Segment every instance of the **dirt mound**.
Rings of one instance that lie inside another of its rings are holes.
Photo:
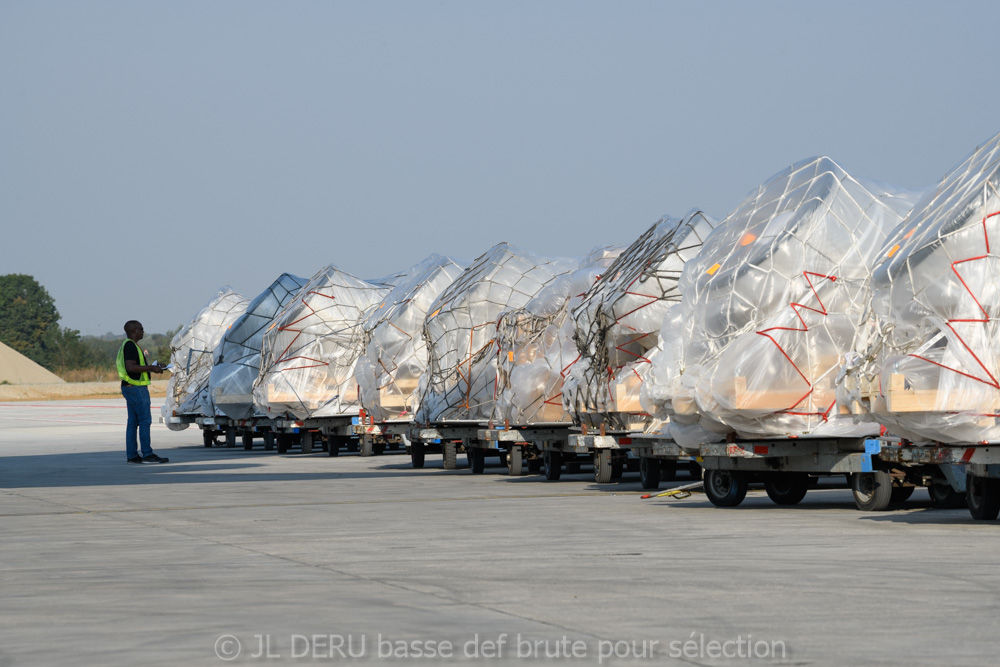
[[[28,384],[56,384],[65,382],[57,376],[15,350],[0,342],[0,383],[6,382],[13,385]]]

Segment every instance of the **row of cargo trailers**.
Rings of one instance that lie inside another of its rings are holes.
[[[345,451],[371,457],[393,450],[405,450],[415,468],[423,468],[428,456],[441,456],[443,469],[458,469],[461,454],[472,474],[482,474],[488,463],[506,467],[509,476],[538,475],[549,483],[591,467],[596,484],[616,483],[626,472],[639,474],[643,489],[654,490],[683,473],[701,482],[705,495],[714,506],[724,508],[740,506],[751,484],[762,484],[769,498],[778,505],[796,505],[823,478],[845,478],[859,511],[881,511],[906,501],[919,486],[927,489],[933,507],[944,509],[967,507],[975,520],[995,520],[1000,512],[1000,443],[938,444],[913,444],[901,438],[797,438],[746,440],[731,437],[729,442],[683,447],[666,437],[638,432],[613,432],[565,423],[516,425],[469,421],[450,421],[432,424],[397,421],[376,423],[362,411],[360,415],[299,420],[258,418],[245,420],[187,415],[168,417],[167,422],[196,424],[202,431],[204,447],[259,448],[281,454],[295,449],[306,455],[321,450],[334,457]]]

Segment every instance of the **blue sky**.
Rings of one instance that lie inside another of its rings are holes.
[[[629,244],[662,214],[682,215],[695,206],[721,219],[752,189],[783,167],[807,156],[828,154],[852,174],[915,189],[929,187],[973,148],[1000,131],[1000,97],[991,29],[1000,23],[1000,2],[603,2],[567,1],[231,2],[0,2],[0,272],[33,274],[54,296],[64,325],[88,333],[118,332],[125,319],[140,318],[148,331],[162,331],[187,322],[222,284],[253,297],[284,271],[308,277],[330,262],[363,278],[407,268],[433,251],[471,260],[501,240],[547,255],[578,256],[601,244]]]

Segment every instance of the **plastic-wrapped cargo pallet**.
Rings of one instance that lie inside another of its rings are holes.
[[[564,406],[562,396],[564,379],[579,357],[574,337],[574,321],[568,314],[578,305],[600,274],[605,272],[621,251],[602,248],[594,251],[580,262],[573,272],[561,275],[546,286],[522,308],[507,311],[501,315],[497,329],[498,352],[498,390],[492,420],[496,424],[520,425],[570,423],[573,419]]]
[[[1000,308],[1000,267],[995,250],[1000,244],[1000,134],[973,152],[920,201],[884,244],[872,280],[872,307],[876,329],[868,348],[859,357],[871,360],[861,373],[872,382],[858,384],[849,404],[869,402],[879,422],[888,426],[891,433],[917,441],[933,440],[952,443],[1000,440],[1000,331],[996,314]],[[860,388],[867,386],[870,392],[863,396]]]
[[[377,422],[399,419],[411,419],[418,406],[418,383],[427,368],[427,346],[422,334],[424,321],[434,300],[462,274],[464,268],[448,257],[433,255],[409,269],[382,301],[368,316],[364,324],[364,350],[357,362],[356,375],[362,408]]]
[[[543,258],[517,249],[501,242],[479,258],[434,301],[423,328],[428,347],[428,370],[421,378],[419,387],[420,403],[417,413],[417,422],[426,424],[450,421],[488,421],[492,414],[496,388],[496,327],[499,316],[505,311],[522,307],[546,285],[574,268],[570,260]]]
[[[664,327],[682,327],[682,351],[665,349],[658,357],[657,382],[668,385],[672,436],[681,444],[716,441],[732,430],[742,437],[823,436],[853,437],[873,434],[872,425],[858,424],[835,407],[835,383],[842,355],[853,349],[864,314],[867,283],[879,247],[911,207],[915,197],[854,179],[828,157],[806,159],[776,174],[745,199],[720,225],[705,243],[697,258],[686,266],[681,281],[682,307],[669,315]]]
[[[621,254],[598,281],[593,284],[573,314],[580,360],[571,368],[563,389],[564,405],[577,422],[589,425],[605,424],[614,430],[642,430],[651,424],[639,401],[640,389],[649,368],[649,353],[657,344],[665,311],[681,298],[677,286],[684,264],[696,256],[704,240],[714,229],[716,222],[701,211],[693,210],[683,218],[664,217],[645,232]]]
[[[251,301],[246,311],[230,328],[217,348],[209,382],[210,392],[215,412],[233,419],[247,419],[253,416],[253,385],[258,376],[261,362],[261,347],[265,331],[282,307],[296,295],[305,283],[304,279],[287,273],[281,275],[265,290]]]
[[[213,414],[208,388],[210,374],[213,364],[213,353],[230,326],[246,311],[249,301],[227,286],[220,289],[216,296],[197,314],[193,320],[179,331],[171,340],[171,353],[172,374],[169,380],[166,399],[161,409],[163,417],[186,414],[209,416]],[[188,424],[172,424],[167,421],[168,429],[179,430],[186,428]]]
[[[255,411],[274,417],[287,414],[299,419],[358,414],[360,406],[354,367],[363,349],[363,321],[370,311],[379,304],[389,290],[384,286],[367,282],[329,265],[313,276],[296,297],[288,302],[276,316],[264,335],[259,376],[254,388]]]

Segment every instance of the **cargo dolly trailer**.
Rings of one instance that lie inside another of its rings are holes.
[[[954,496],[960,496],[959,489],[964,490],[966,503],[972,517],[977,520],[995,520],[1000,514],[1000,442],[986,441],[974,444],[912,444],[902,439],[881,439],[879,457],[905,471],[909,478],[924,478],[934,500],[936,487],[939,497],[944,496],[947,489],[941,488],[941,476],[947,480],[955,494],[947,497],[950,502],[942,506],[955,507]]]
[[[732,438],[730,442],[700,445],[699,452],[701,465],[704,469],[704,489],[711,503],[718,507],[736,507],[743,502],[750,482],[762,482],[770,499],[780,505],[793,505],[800,502],[818,477],[844,475],[849,480],[856,506],[863,511],[881,511],[892,502],[901,502],[912,494],[914,487],[895,467],[879,458],[881,444],[878,439],[854,438],[804,437],[744,440]]]

